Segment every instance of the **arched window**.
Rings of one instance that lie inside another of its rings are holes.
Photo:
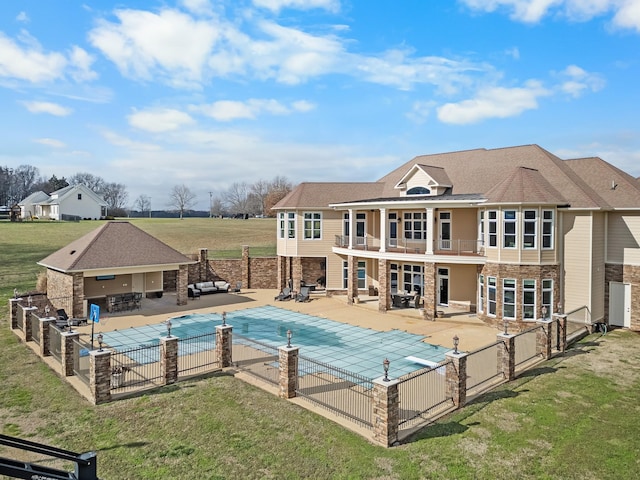
[[[419,186],[418,187],[414,187],[410,189],[407,191],[407,195],[426,195],[430,194],[430,190],[428,188]]]

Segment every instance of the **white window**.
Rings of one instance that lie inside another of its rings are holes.
[[[406,239],[421,240],[426,239],[426,231],[427,227],[426,220],[426,212],[404,212],[403,218],[404,232],[404,238]]]
[[[497,294],[496,285],[496,277],[488,277],[488,314],[492,316],[496,316],[496,298]]]
[[[285,214],[284,212],[279,212],[278,215],[278,220],[279,238],[283,239],[285,236],[286,227]]]
[[[503,248],[516,248],[516,210],[505,210],[503,213]]]
[[[480,312],[484,312],[484,275],[479,275],[478,286],[478,300],[477,311]]]
[[[523,313],[523,320],[531,320],[535,319],[536,305],[536,280],[526,279],[523,282],[523,299],[522,303]]]
[[[322,223],[322,217],[321,213],[315,212],[304,212],[304,239],[321,239]]]
[[[358,261],[357,274],[358,279],[357,282],[357,289],[366,289],[366,261]],[[348,261],[343,261],[343,288],[348,289]]]
[[[554,242],[553,236],[554,230],[554,214],[553,210],[543,210],[542,235],[542,248],[547,249],[552,249]]]
[[[553,312],[553,279],[542,279],[542,315],[544,319],[550,319]]]
[[[421,265],[403,264],[403,283],[402,288],[407,292],[415,292],[422,295],[423,277],[423,266]]]
[[[289,239],[293,239],[297,237],[295,234],[296,230],[295,213],[290,211],[287,215],[287,234]]]
[[[497,247],[497,211],[488,211],[488,228],[489,240],[488,245],[491,247]]]
[[[479,214],[478,236],[478,240],[479,240],[481,246],[484,246],[485,242],[485,234],[484,215],[484,211],[480,211]]]
[[[516,281],[513,279],[503,279],[503,318],[515,319],[516,311]]]
[[[356,219],[356,233],[355,231],[356,237],[356,245],[361,246],[366,245],[366,213],[357,213],[355,217]]]
[[[537,228],[537,210],[524,210],[523,215],[523,248],[528,249],[536,248]]]

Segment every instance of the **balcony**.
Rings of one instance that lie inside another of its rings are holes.
[[[435,255],[455,255],[484,256],[484,246],[481,241],[475,239],[471,240],[459,239],[453,240],[439,240],[435,246],[433,253]],[[401,239],[387,239],[385,251],[392,253],[421,254],[426,254],[426,242],[423,240]],[[352,248],[356,250],[373,251],[380,251],[381,242],[379,238],[371,237],[356,237]],[[349,236],[341,235],[335,235],[335,247],[345,248],[349,248]]]

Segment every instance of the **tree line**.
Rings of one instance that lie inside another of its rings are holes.
[[[134,200],[133,205],[128,206],[128,193],[125,185],[114,182],[108,182],[98,176],[85,172],[77,173],[68,178],[53,175],[48,179],[41,175],[38,168],[30,165],[21,165],[15,168],[0,165],[0,205],[11,206],[18,203],[33,193],[42,191],[48,194],[71,185],[84,185],[103,198],[107,204],[107,209],[110,216],[127,216],[133,213],[142,216],[151,215],[151,198],[144,193]],[[217,194],[209,191],[209,216],[236,216],[240,215],[259,216],[274,216],[270,209],[292,190],[293,186],[286,177],[276,176],[272,181],[260,180],[252,184],[241,182],[233,183],[227,191]],[[167,206],[179,214],[180,218],[191,211],[197,200],[196,195],[185,184],[174,186],[168,193]]]

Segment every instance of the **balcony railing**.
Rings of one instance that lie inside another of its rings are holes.
[[[439,255],[484,255],[484,247],[480,241],[475,239],[473,240],[455,239],[457,240],[439,240],[436,248],[433,253]],[[386,251],[395,253],[422,254],[426,253],[426,240],[401,239],[387,239],[386,246]],[[361,250],[376,251],[380,251],[380,239],[372,237],[355,237],[353,244],[353,249]],[[349,248],[349,236],[341,235],[335,235],[335,247],[345,248]]]

